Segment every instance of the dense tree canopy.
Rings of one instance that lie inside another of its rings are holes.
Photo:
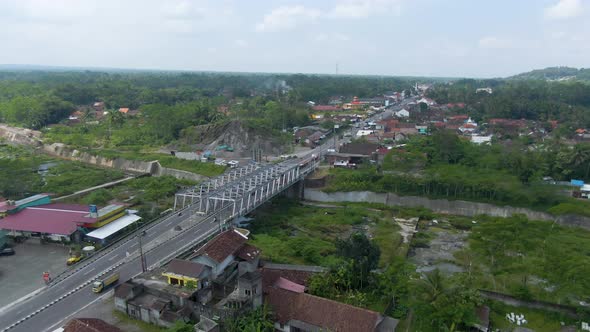
[[[536,80],[522,81],[511,81],[489,80],[482,81],[470,80],[462,80],[449,84],[441,84],[428,91],[428,95],[433,98],[440,104],[463,102],[467,103],[469,114],[479,121],[486,121],[491,118],[500,118],[523,119],[543,121],[556,120],[567,125],[575,127],[590,127],[590,85],[579,81],[567,82],[549,82]],[[483,92],[477,93],[476,89],[482,87],[493,87],[493,94]]]

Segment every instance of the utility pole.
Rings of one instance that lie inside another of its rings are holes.
[[[138,239],[139,244],[139,248],[140,258],[142,268],[142,272],[147,272],[146,261],[143,251],[142,240],[142,238],[145,232],[139,233],[139,226],[137,221],[135,222],[136,228],[136,235]]]
[[[334,149],[336,149],[337,145],[336,130],[337,129],[339,128],[339,125],[335,124],[333,129],[334,135],[333,133],[334,139]]]
[[[142,238],[143,234],[139,234],[138,239],[139,237],[139,245],[140,257],[142,268],[142,272],[147,272],[146,261],[143,251],[142,244]]]

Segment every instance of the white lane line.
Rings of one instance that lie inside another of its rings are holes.
[[[110,261],[111,261],[118,257],[118,255],[113,255],[112,257],[107,260]]]
[[[95,272],[95,268],[90,269],[88,272],[86,272],[83,274],[84,276],[89,274],[93,272],[94,270]]]
[[[110,290],[110,291],[99,297],[82,307],[77,310],[70,315],[66,317],[62,320],[43,331],[43,332],[50,331],[54,331],[58,326],[63,325],[72,317],[89,306],[102,299],[106,297],[107,296],[111,296],[114,294],[114,290]]]

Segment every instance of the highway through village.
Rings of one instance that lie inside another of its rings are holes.
[[[119,272],[121,281],[127,280],[142,272],[142,265],[138,254],[139,242],[136,237],[112,249],[95,260],[76,271],[62,280],[57,280],[44,290],[29,299],[5,309],[0,315],[0,326],[3,331],[51,331],[65,319],[98,299],[102,294],[96,294],[91,291],[91,282],[99,275],[109,270]],[[220,227],[218,222],[213,223],[214,218],[195,218],[188,213],[184,213],[180,216],[176,213],[164,219],[148,229],[142,239],[145,255],[145,259],[148,267],[168,258],[171,253],[177,252],[180,244],[192,242],[197,238],[205,240],[208,236],[216,232]],[[195,226],[184,231],[178,231],[175,237],[161,238],[185,221],[195,222]]]
[[[0,309],[0,332],[10,331],[18,332],[43,331],[51,331],[65,324],[70,317],[108,294],[109,289],[102,293],[96,294],[91,291],[91,284],[96,278],[116,272],[120,274],[119,284],[143,272],[141,260],[139,254],[139,238],[141,238],[146,268],[156,267],[181,254],[200,242],[204,241],[221,229],[221,222],[226,220],[231,213],[229,206],[207,216],[199,215],[190,210],[194,207],[185,208],[154,222],[98,253],[87,261],[83,261],[65,274],[55,279],[46,287],[34,295]],[[329,140],[324,144],[315,148],[299,158],[285,161],[284,165],[293,165],[304,159],[317,156],[333,146],[333,140]]]
[[[204,241],[221,229],[221,222],[226,220],[232,212],[227,208],[222,209],[213,215],[205,216],[193,213],[192,207],[188,207],[154,222],[98,253],[87,262],[83,261],[65,274],[57,278],[49,285],[34,295],[0,309],[0,332],[12,331],[10,332],[51,331],[65,324],[67,320],[81,310],[107,295],[110,289],[102,293],[96,294],[91,291],[91,284],[96,278],[116,272],[120,274],[119,284],[141,273],[143,269],[139,253],[139,240],[141,236],[146,268],[156,267],[181,254],[200,242]],[[281,164],[292,165],[311,157],[320,157],[330,149],[334,148],[339,144],[338,140],[326,139],[325,143],[303,154],[297,155],[297,159],[286,160]],[[378,119],[379,115],[375,115],[362,122],[361,126]],[[351,133],[354,137],[358,129],[353,128]]]

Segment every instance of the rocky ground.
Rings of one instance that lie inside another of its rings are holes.
[[[464,248],[469,233],[465,231],[460,231],[450,228],[447,221],[441,220],[433,220],[428,224],[427,229],[421,231],[429,233],[432,237],[428,244],[428,247],[422,247],[414,248],[409,252],[409,260],[417,266],[417,272],[427,272],[438,269],[446,273],[451,273],[462,272],[463,268],[453,263],[454,259],[454,253]]]

